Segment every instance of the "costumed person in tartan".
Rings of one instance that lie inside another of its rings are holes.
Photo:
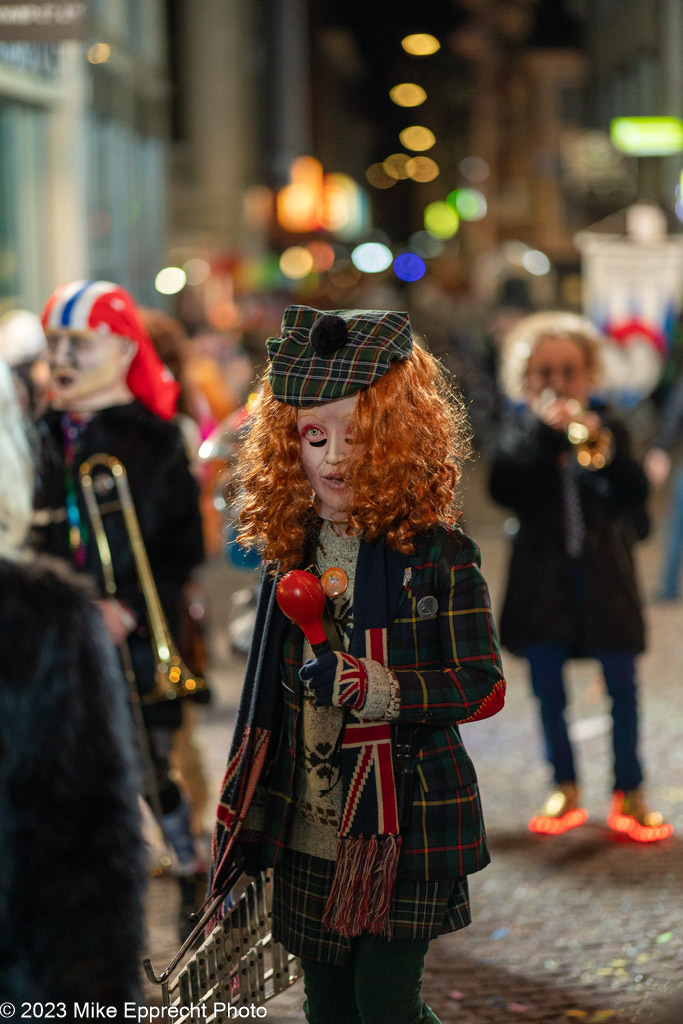
[[[141,1000],[140,961],[142,953],[145,856],[137,795],[138,774],[131,721],[117,655],[83,582],[56,560],[32,558],[24,545],[31,520],[34,465],[14,384],[6,364],[0,359],[0,864],[0,1003],[20,1004],[94,1002],[123,1009],[126,1002]]]
[[[230,867],[245,856],[248,871],[274,865],[273,937],[302,960],[306,995],[305,1011],[311,1024],[410,1024],[437,1019],[421,999],[421,978],[429,940],[470,923],[467,875],[484,867],[489,859],[475,771],[459,733],[459,725],[496,713],[503,705],[505,686],[478,546],[459,529],[454,497],[461,459],[470,452],[464,406],[452,395],[439,363],[414,341],[407,313],[350,309],[326,313],[301,305],[286,309],[280,336],[268,339],[269,368],[241,454],[241,539],[261,547],[266,566],[242,699],[214,835],[213,891],[217,894]],[[292,568],[308,568],[318,575],[327,595],[326,630],[333,649],[316,658],[300,629],[285,618],[275,599],[277,581]]]
[[[588,320],[572,313],[541,312],[522,319],[504,342],[503,377],[508,393],[521,401],[503,423],[491,462],[490,493],[498,503],[513,510],[520,524],[513,540],[506,593],[500,621],[502,645],[528,660],[533,691],[538,701],[547,758],[552,768],[555,786],[538,815],[529,822],[532,831],[555,835],[582,824],[588,816],[581,804],[577,768],[565,718],[566,696],[563,667],[570,658],[594,658],[601,663],[613,718],[613,793],[608,826],[641,842],[667,838],[673,830],[658,813],[647,810],[642,787],[643,774],[639,757],[636,658],[645,646],[644,626],[633,553],[635,541],[647,533],[647,479],[632,451],[629,434],[623,422],[604,404],[591,397],[601,380],[600,349],[605,340]]]
[[[136,708],[139,746],[145,775],[144,790],[173,854],[181,892],[180,931],[186,933],[206,868],[190,828],[189,803],[168,769],[173,735],[181,722],[180,699],[144,702],[154,692],[158,655],[153,649],[146,604],[133,548],[116,495],[113,476],[93,476],[93,485],[111,555],[116,594],[108,589],[96,532],[87,509],[80,468],[93,455],[103,453],[118,458],[125,469],[141,533],[161,605],[172,637],[178,636],[178,616],[183,589],[204,554],[197,484],[189,466],[182,434],[173,419],[179,387],[157,355],[130,293],[108,281],[79,281],[59,287],[48,300],[42,315],[53,382],[52,407],[37,424],[42,448],[32,536],[37,548],[62,558],[96,583],[98,607],[113,639],[130,663],[134,699],[141,699]]]

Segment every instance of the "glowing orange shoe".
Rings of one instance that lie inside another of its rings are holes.
[[[579,806],[579,791],[575,782],[566,782],[560,784],[549,796],[539,814],[530,820],[528,828],[533,832],[548,835],[558,835],[583,824],[587,818],[587,811]]]
[[[662,840],[671,836],[673,832],[673,825],[664,822],[661,813],[647,810],[643,801],[642,788],[629,791],[614,791],[607,824],[613,831],[626,835],[638,842],[644,843]]]

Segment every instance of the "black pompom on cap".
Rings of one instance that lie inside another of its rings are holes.
[[[323,314],[313,324],[309,333],[309,339],[314,352],[321,357],[327,358],[348,343],[348,329],[346,321],[340,316],[333,314]]]

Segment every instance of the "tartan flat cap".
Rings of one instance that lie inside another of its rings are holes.
[[[359,309],[324,311],[305,306],[291,305],[284,312],[280,336],[267,339],[266,345],[271,365],[269,379],[274,397],[283,403],[298,407],[327,402],[354,394],[384,375],[393,361],[408,359],[412,351],[412,335],[408,314],[404,312]]]

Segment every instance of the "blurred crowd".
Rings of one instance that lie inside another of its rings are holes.
[[[126,291],[109,282],[73,282],[55,290],[41,314],[13,309],[0,317],[0,570],[15,599],[0,601],[2,658],[0,674],[0,847],[6,867],[0,887],[0,995],[8,998],[99,999],[113,1005],[138,997],[144,877],[170,868],[179,886],[179,940],[192,929],[190,915],[203,901],[209,852],[206,835],[215,797],[207,783],[196,725],[197,704],[210,699],[206,609],[199,570],[207,559],[244,558],[226,521],[234,443],[248,421],[250,394],[265,354],[265,339],[200,326],[190,335],[179,320],[159,309],[138,308]],[[598,660],[612,702],[614,750],[610,826],[638,841],[660,841],[672,828],[646,802],[637,710],[637,657],[645,644],[633,551],[648,532],[648,491],[672,481],[665,553],[656,600],[679,600],[683,545],[683,374],[664,387],[644,383],[637,401],[623,404],[609,380],[606,342],[592,324],[575,314],[538,308],[524,278],[507,278],[483,315],[467,316],[451,296],[414,296],[413,326],[449,368],[467,403],[480,472],[487,475],[491,498],[514,515],[508,589],[498,622],[504,647],[527,659],[549,773],[549,794],[529,826],[548,835],[581,825],[587,816],[565,720],[564,664],[573,657]],[[145,816],[152,813],[168,847],[158,861],[144,853]],[[45,926],[30,928],[32,904],[46,900],[60,907]],[[80,935],[79,918],[92,941],[87,952],[60,941],[64,935]],[[256,589],[258,559],[244,563]],[[97,901],[107,902],[107,913],[96,923]],[[90,970],[73,972],[79,957]]]

